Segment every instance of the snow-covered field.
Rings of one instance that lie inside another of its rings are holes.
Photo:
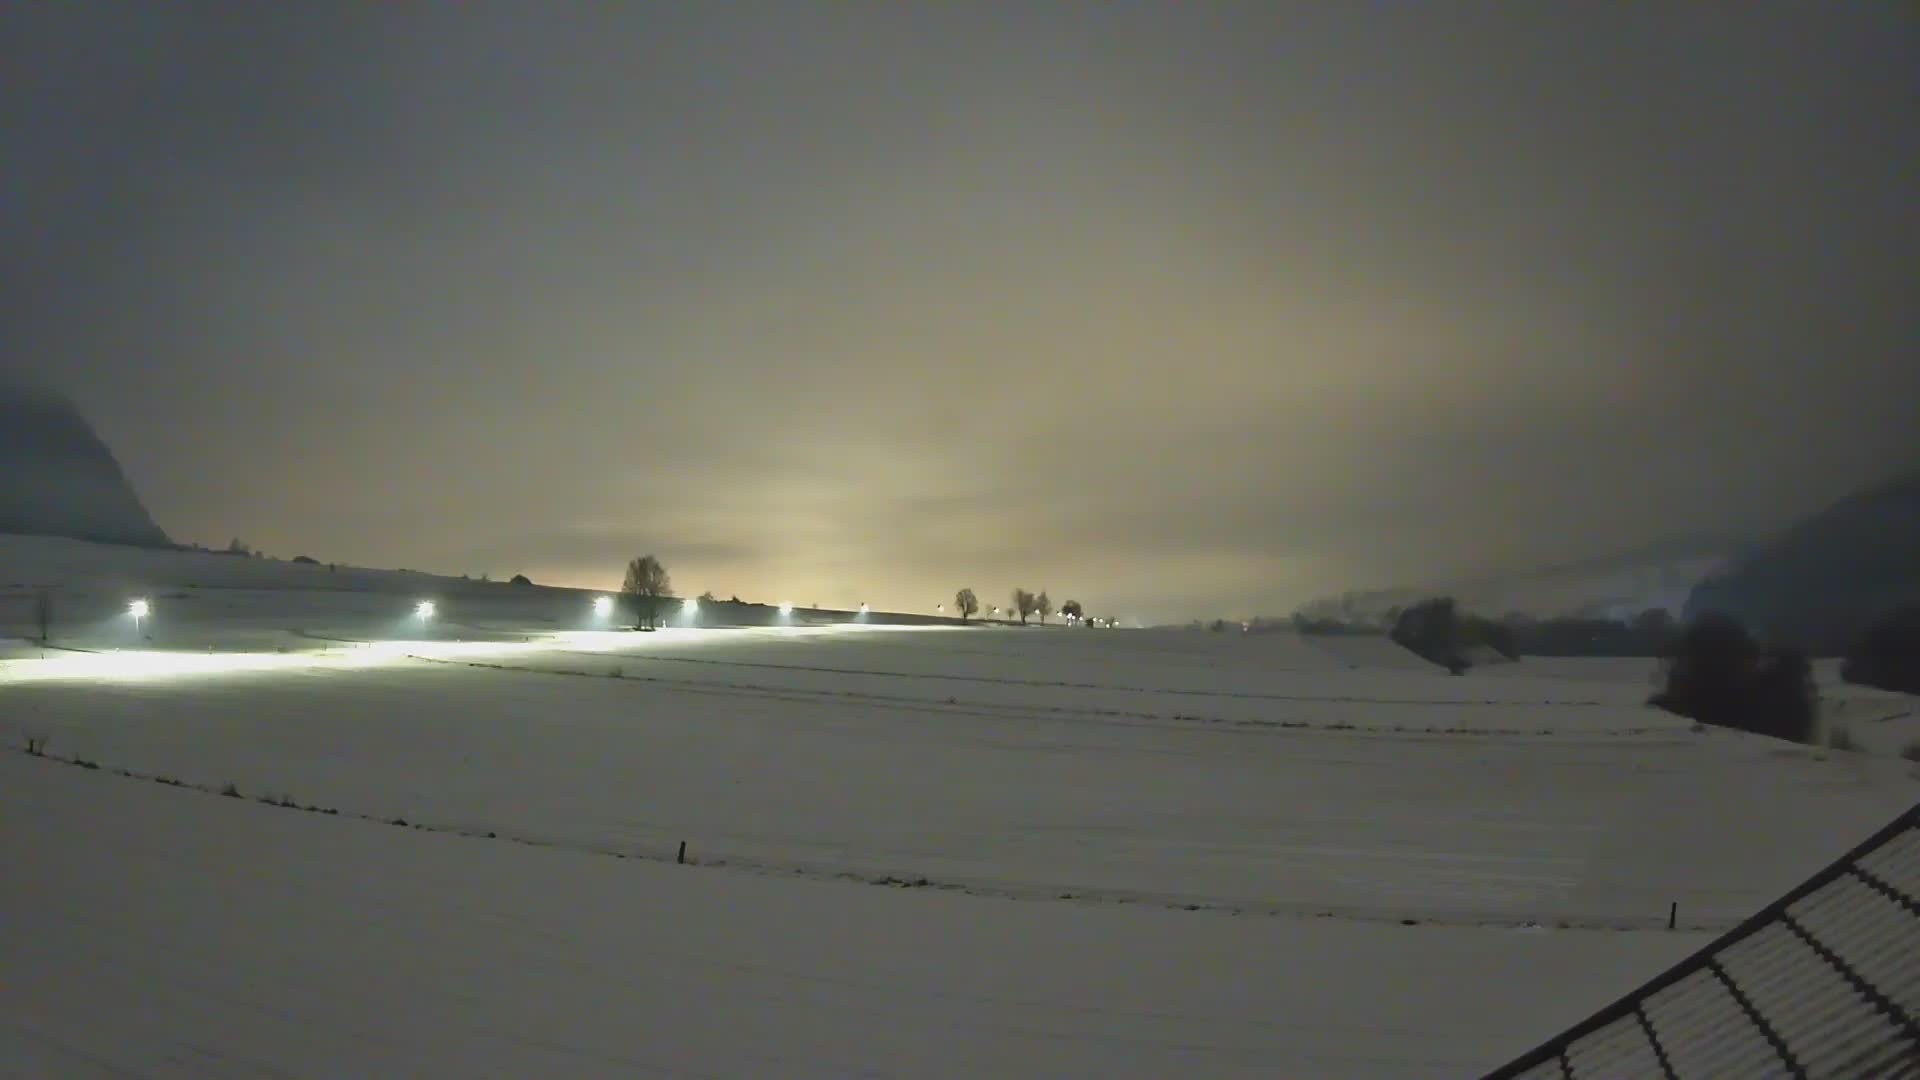
[[[0,1057],[29,1073],[559,1074],[1459,1076],[1498,1064],[1697,948],[1920,797],[1915,767],[1885,754],[1818,751],[1690,726],[1644,707],[1646,665],[1541,660],[1453,679],[1378,640],[1165,632],[835,626],[600,633],[573,591],[510,594],[467,583],[0,538],[0,580],[63,587],[57,650],[13,642],[0,666]],[[141,641],[120,609],[134,592],[155,597]],[[431,625],[406,614],[423,580],[443,604]],[[13,753],[29,736],[98,770]],[[0,634],[23,634],[19,605],[0,611]],[[337,816],[259,805],[281,794]],[[1854,693],[1846,711],[1899,704]]]

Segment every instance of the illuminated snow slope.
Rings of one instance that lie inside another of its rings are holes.
[[[406,590],[175,586],[155,593],[146,641],[132,638],[122,583],[165,576],[89,550],[91,572],[65,589],[98,597],[97,619],[52,651],[17,641],[0,656],[0,957],[0,1061],[28,1061],[28,1071],[383,1073],[942,1074],[1453,1076],[1496,1065],[1637,984],[1777,895],[1920,796],[1916,767],[1888,756],[1817,751],[1689,725],[1643,707],[1644,665],[1554,660],[1459,678],[1385,654],[1282,635],[829,627],[594,632],[589,596],[555,591],[544,622],[454,591],[423,621]],[[1899,699],[1835,690],[1865,725]],[[341,811],[330,817],[259,805],[251,797],[283,795]],[[13,753],[30,736],[98,771]],[[114,769],[205,787],[171,788]]]

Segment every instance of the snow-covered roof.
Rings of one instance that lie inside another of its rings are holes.
[[[1853,850],[1733,930],[1643,987],[1489,1076],[1489,1080],[1575,1080],[1606,1077],[1920,1077],[1920,804]]]

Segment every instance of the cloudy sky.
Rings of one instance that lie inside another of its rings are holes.
[[[1414,5],[1242,4],[117,5],[9,5],[1,15],[0,363],[60,383],[88,412],[175,537],[370,564],[611,585],[629,555],[659,552],[684,592],[921,609],[969,584],[991,600],[1017,584],[1152,618],[1278,611],[1320,593],[1594,559],[1679,537],[1745,536],[1920,461],[1920,14],[1903,3]]]

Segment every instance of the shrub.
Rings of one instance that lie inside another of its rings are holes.
[[[241,794],[236,785],[229,781],[221,790],[219,794],[226,797],[235,798],[242,798]]]
[[[1702,722],[1807,744],[1812,740],[1817,701],[1810,664],[1804,654],[1790,650],[1765,651],[1740,623],[1728,616],[1709,613],[1685,628],[1663,665],[1665,687],[1651,697],[1649,704]]]
[[[319,565],[319,561],[309,556],[301,555],[297,555],[291,559],[291,563],[306,565]]]
[[[1900,756],[1907,760],[1920,763],[1920,739],[1916,739],[1903,748]]]
[[[509,581],[509,585],[520,586],[530,586],[534,583],[524,574],[514,574]]]

